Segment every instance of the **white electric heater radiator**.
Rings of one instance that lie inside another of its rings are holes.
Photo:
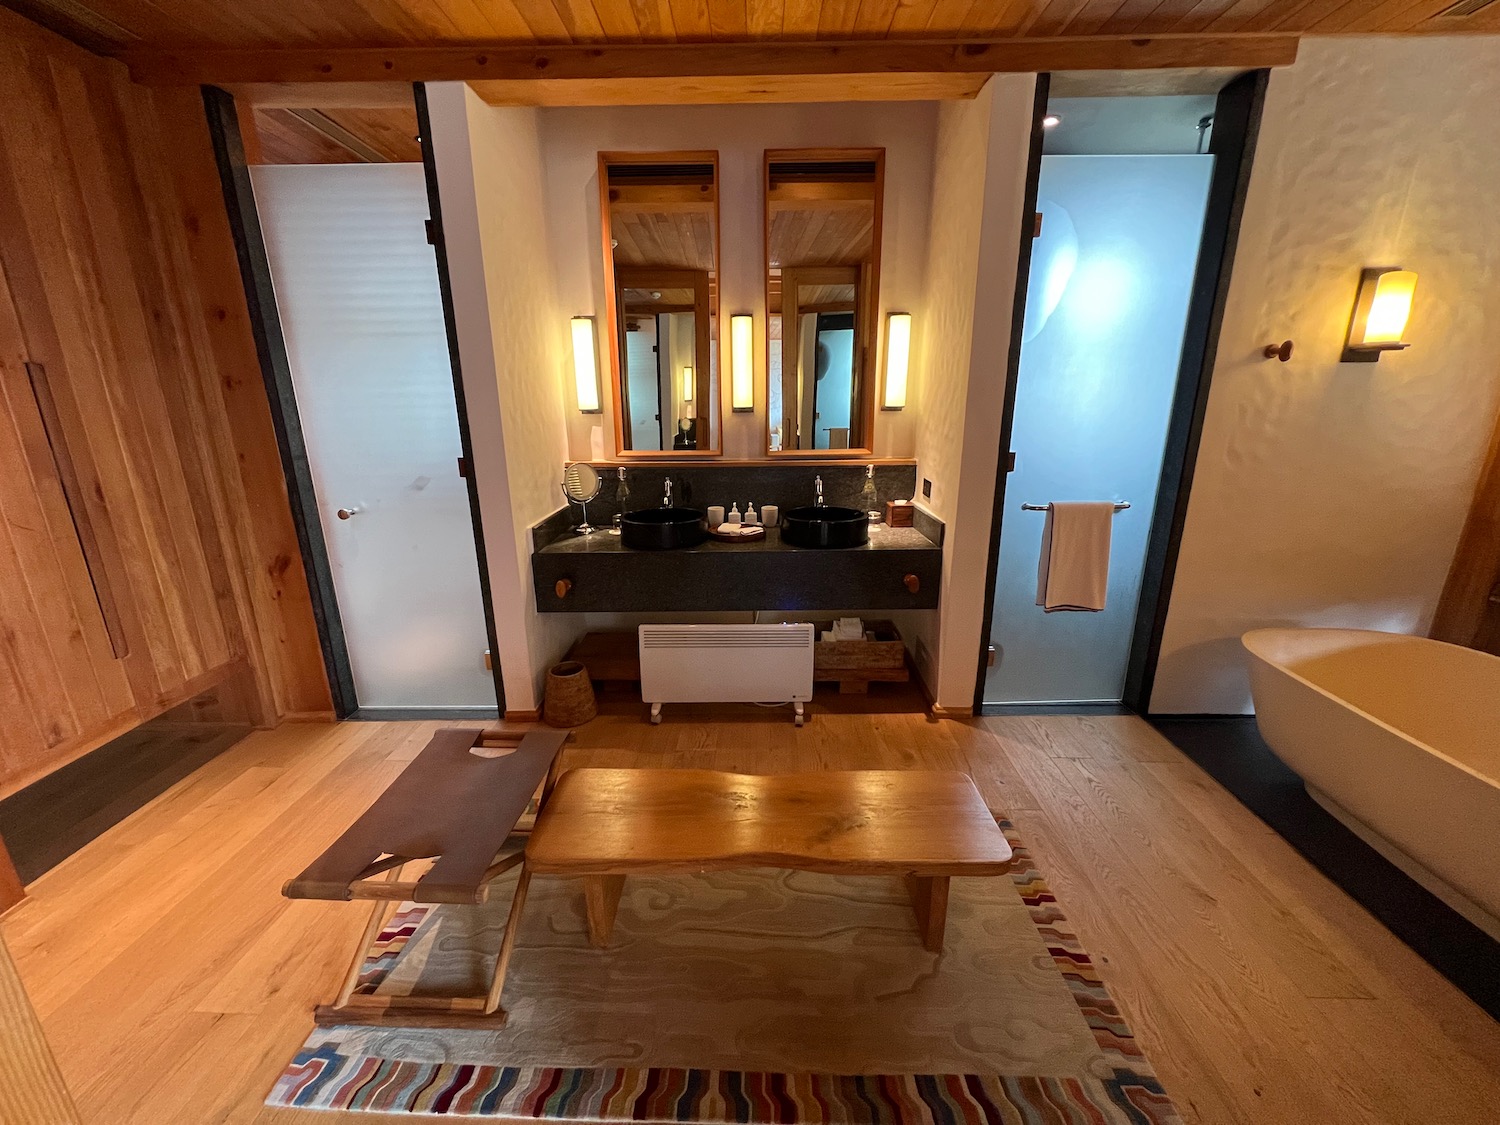
[[[794,703],[796,725],[804,723],[804,703],[812,698],[815,628],[811,623],[750,625],[641,625],[638,630],[642,699],[651,705],[651,722],[660,723],[662,704],[677,702],[721,702]]]

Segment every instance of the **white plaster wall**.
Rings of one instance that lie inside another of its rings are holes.
[[[1151,708],[1158,712],[1242,713],[1252,707],[1238,637],[1248,629],[1270,625],[1351,626],[1425,634],[1440,594],[1500,402],[1500,149],[1500,38],[1422,38],[1304,39],[1297,65],[1273,74],[1246,208]],[[1370,365],[1338,363],[1361,266],[1400,265],[1420,273],[1407,350]],[[1292,338],[1297,352],[1286,365],[1258,357],[1261,345]]]
[[[595,315],[602,333],[605,319],[597,156],[599,151],[718,150],[720,163],[721,319],[726,342],[728,316],[748,312],[755,316],[756,408],[754,414],[723,411],[723,455],[727,458],[759,458],[765,451],[766,369],[763,207],[763,152],[772,148],[825,147],[885,147],[886,151],[879,372],[882,363],[886,311],[914,311],[922,303],[937,102],[901,102],[542,109],[539,113],[546,186],[545,217],[555,263],[557,295],[564,316]],[[572,387],[566,388],[568,451],[573,459],[597,456],[590,431],[603,426],[603,456],[614,456],[613,418],[606,384],[604,416],[579,415]],[[914,450],[913,411],[877,412],[875,450],[881,456],[910,457]],[[721,399],[727,402],[729,373],[720,363]]]
[[[557,302],[547,225],[537,220],[546,207],[536,109],[488,107],[462,83],[436,83],[427,87],[460,355],[482,512],[507,711],[527,711],[539,707],[545,670],[563,654],[580,629],[570,616],[537,613],[531,577],[529,527],[558,508],[561,468],[567,454],[563,382],[572,368],[568,315]]]
[[[947,524],[941,604],[937,612],[913,616],[908,638],[925,682],[941,707],[960,710],[972,707],[981,632],[991,521],[1034,94],[1034,76],[1004,75],[993,78],[975,101],[943,103],[938,123],[924,300],[918,310],[920,378],[914,381],[911,411],[915,416],[920,501]],[[921,500],[920,481],[932,481],[932,497]]]

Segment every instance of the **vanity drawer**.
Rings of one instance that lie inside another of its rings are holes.
[[[929,609],[938,606],[942,550],[754,550],[710,545],[707,549],[654,552],[540,552],[532,556],[537,608],[541,612],[665,612],[861,610]]]

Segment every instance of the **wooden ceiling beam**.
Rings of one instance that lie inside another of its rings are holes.
[[[430,48],[128,51],[122,55],[136,81],[150,85],[276,83],[336,83],[504,80],[589,81],[626,78],[765,77],[800,75],[940,74],[1145,69],[1220,66],[1243,68],[1286,66],[1296,60],[1297,38],[1285,35],[1168,35],[1144,37],[1051,38],[987,40],[740,43],[526,47],[509,45]]]

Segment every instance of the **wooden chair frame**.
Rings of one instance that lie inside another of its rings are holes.
[[[373,905],[335,999],[314,1009],[314,1023],[321,1027],[340,1025],[455,1028],[500,1027],[507,1018],[501,999],[531,878],[522,847],[500,853],[471,887],[461,894],[445,885],[425,890],[422,881],[402,878],[410,865],[428,857],[385,855],[369,863],[344,887],[335,887],[303,877],[289,881],[283,892],[290,897],[336,898],[344,900],[373,900]],[[355,993],[372,945],[389,922],[401,902],[412,900],[478,906],[488,903],[494,880],[517,867],[521,868],[489,986],[484,995],[447,997],[362,995]],[[493,748],[503,752],[519,747],[528,732],[489,730],[474,733],[474,750]],[[538,813],[549,798],[561,772],[561,741],[571,736],[561,735],[536,795]],[[525,812],[512,826],[505,842],[530,835],[537,814]]]

